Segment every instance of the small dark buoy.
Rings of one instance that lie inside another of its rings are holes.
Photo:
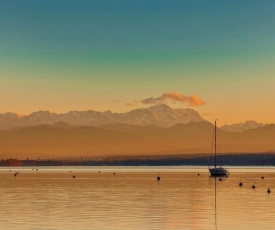
[[[200,173],[196,174],[199,176],[200,176]]]
[[[252,184],[252,189],[255,189],[255,181],[253,185]]]
[[[70,172],[71,174],[71,169]]]
[[[73,175],[73,178],[75,178],[75,175]]]
[[[225,177],[228,177],[228,175],[227,173]]]
[[[264,178],[263,174],[261,177],[262,181]]]
[[[243,185],[242,180],[241,182],[241,177],[240,179],[239,186],[242,187]]]
[[[17,174],[17,173],[15,173],[14,175],[16,178]]]
[[[158,172],[157,180],[160,181],[160,177]]]
[[[271,190],[268,188],[267,192],[268,194],[271,193]]]
[[[11,172],[11,170],[8,171]]]
[[[222,178],[220,176],[219,181],[222,181]]]
[[[35,170],[38,171],[38,169]]]
[[[100,172],[101,171],[97,172],[100,173]]]
[[[115,175],[115,172],[113,172],[113,175]]]

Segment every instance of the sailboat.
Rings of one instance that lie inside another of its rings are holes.
[[[226,168],[221,167],[217,167],[216,158],[217,153],[217,149],[216,145],[217,146],[216,142],[217,138],[216,139],[217,135],[217,131],[216,120],[215,121],[214,138],[214,143],[215,149],[214,147],[215,159],[214,157],[215,163],[214,167],[210,168],[209,166],[209,171],[212,177],[213,176],[225,176],[229,174],[228,170],[224,169]]]

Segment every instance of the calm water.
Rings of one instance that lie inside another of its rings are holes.
[[[168,167],[153,168],[149,167],[133,168],[122,168],[100,168],[101,173],[98,172],[99,168],[39,168],[39,171],[35,171],[30,168],[0,168],[0,229],[31,229],[35,230],[44,229],[111,229],[115,230],[122,229],[192,229],[196,230],[217,229],[246,229],[250,230],[257,229],[275,229],[275,168],[236,168],[230,169],[231,175],[221,181],[216,180],[216,200],[215,196],[215,178],[210,178],[206,168],[178,168]],[[158,170],[162,179],[158,183],[156,178]],[[14,178],[13,171],[20,171],[19,175]],[[273,191],[269,194],[266,193],[268,186]],[[240,178],[242,179],[243,187],[239,187]],[[254,181],[257,189],[251,189]],[[259,177],[266,176],[263,180]],[[200,176],[196,175],[200,171]],[[71,177],[75,175],[75,180]]]

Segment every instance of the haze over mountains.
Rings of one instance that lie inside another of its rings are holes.
[[[137,155],[141,156],[152,155],[199,154],[210,154],[214,127],[210,122],[203,121],[201,122],[191,122],[187,124],[178,124],[174,126],[166,128],[155,127],[151,125],[147,126],[139,126],[124,124],[113,124],[96,127],[88,126],[71,126],[62,122],[52,125],[41,125],[0,131],[0,153],[2,158],[15,157],[19,158],[48,157],[88,157],[117,155],[130,156]],[[219,139],[218,152],[227,153],[246,153],[275,151],[275,125],[268,125],[266,126],[241,132],[228,132],[219,130]]]
[[[85,156],[90,157],[99,156],[122,155],[126,156],[138,155],[142,156],[149,155],[194,154],[210,154],[214,127],[215,126],[202,118],[199,113],[191,109],[173,109],[165,105],[158,105],[145,109],[140,109],[131,111],[127,113],[113,113],[109,111],[104,112],[88,111],[81,112],[75,111],[64,114],[57,114],[44,111],[37,112],[25,117],[20,117],[15,114],[10,113],[0,114],[0,126],[2,130],[0,132],[0,153],[2,158],[15,157],[21,158],[34,157],[78,157]],[[241,123],[233,126],[230,130],[230,126],[224,126],[219,129],[219,146],[218,151],[224,153],[247,153],[273,151],[275,150],[275,124],[264,125],[253,122]]]

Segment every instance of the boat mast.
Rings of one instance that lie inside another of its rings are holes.
[[[216,119],[215,121],[215,169],[216,167]]]

